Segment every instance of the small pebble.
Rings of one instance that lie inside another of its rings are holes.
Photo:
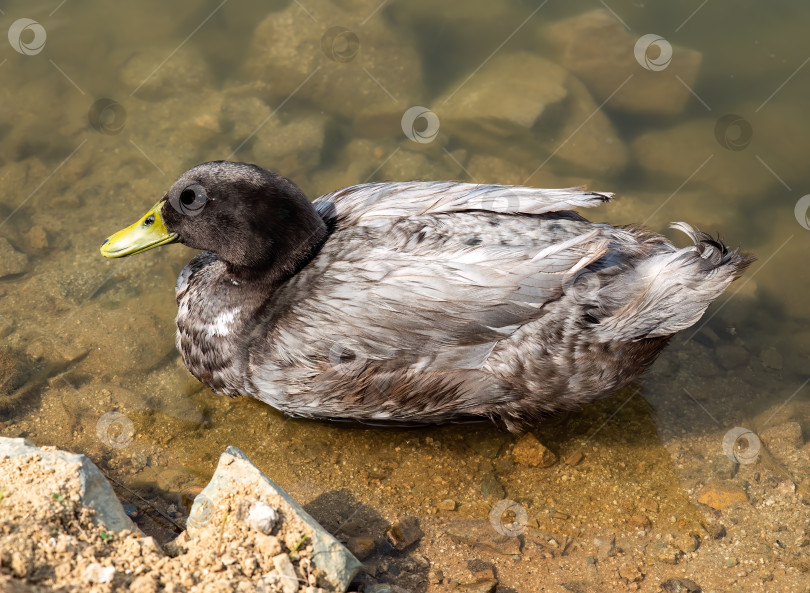
[[[247,517],[247,522],[250,527],[263,534],[268,535],[270,534],[278,521],[279,517],[278,511],[273,507],[267,503],[262,501],[256,501],[251,504]]]
[[[89,583],[111,583],[115,573],[115,568],[111,566],[105,567],[98,563],[92,563],[85,568],[84,577],[85,581]]]
[[[390,526],[386,533],[386,535],[393,546],[398,550],[402,550],[421,539],[424,535],[418,524],[418,520],[414,517],[404,517]]]
[[[557,459],[556,455],[547,448],[531,433],[527,433],[519,439],[512,450],[512,455],[517,463],[531,467],[548,467],[556,463]]]
[[[283,553],[273,557],[273,562],[277,572],[280,577],[280,582],[282,590],[286,593],[296,593],[298,590],[298,579],[288,553]]]
[[[438,503],[437,508],[444,511],[451,511],[455,510],[456,506],[456,502],[451,499],[445,499]]]
[[[584,454],[580,451],[578,451],[565,458],[565,463],[570,466],[575,466],[579,464],[583,460]]]

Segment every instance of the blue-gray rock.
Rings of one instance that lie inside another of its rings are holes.
[[[80,483],[80,499],[83,505],[94,510],[96,514],[94,520],[108,531],[117,532],[125,530],[138,531],[127,515],[109,483],[95,464],[83,454],[77,454],[59,450],[45,451],[22,438],[10,438],[0,437],[0,459],[39,455],[39,463],[45,467],[52,467],[57,460],[76,465]]]
[[[306,524],[311,531],[313,549],[312,558],[313,565],[325,572],[326,577],[337,590],[342,592],[346,591],[352,579],[363,566],[352,554],[301,507],[290,495],[258,469],[240,449],[230,445],[221,456],[216,470],[209,483],[195,499],[187,524],[187,533],[190,538],[194,538],[209,524],[220,501],[226,497],[230,491],[248,489],[259,499],[268,494],[280,497],[289,508],[284,510],[284,514],[290,513]]]

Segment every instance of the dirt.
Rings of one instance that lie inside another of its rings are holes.
[[[281,514],[270,534],[263,534],[248,523],[251,493],[235,490],[215,508],[211,509],[211,522],[192,541],[183,535],[162,548],[153,537],[147,537],[138,531],[108,532],[94,521],[94,512],[83,506],[80,497],[81,488],[75,465],[60,460],[45,468],[34,455],[0,460],[0,592],[101,592],[127,590],[137,593],[151,593],[159,591],[193,593],[200,592],[314,593],[331,590],[322,575],[310,567],[311,553],[306,527],[297,519]],[[287,563],[298,578],[291,587],[272,576]],[[283,510],[281,500],[263,501]]]

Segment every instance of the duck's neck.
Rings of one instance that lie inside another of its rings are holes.
[[[313,209],[314,218],[308,220],[306,224],[297,224],[295,229],[287,229],[282,239],[269,239],[267,243],[268,247],[260,265],[243,266],[226,261],[227,270],[232,280],[241,284],[256,284],[263,290],[272,290],[296,274],[315,257],[329,236],[329,228]]]

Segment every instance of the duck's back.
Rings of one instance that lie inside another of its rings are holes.
[[[671,334],[694,323],[748,262],[744,256],[685,226],[695,245],[678,250],[660,236],[642,230],[590,223],[573,212],[572,208],[602,204],[610,195],[573,189],[547,190],[466,184],[418,183],[358,185],[320,198],[315,205],[334,230],[315,258],[269,297],[247,343],[244,384],[248,393],[294,415],[404,421],[440,421],[469,413],[502,419],[511,428],[545,413],[589,401],[624,385],[650,364]]]

